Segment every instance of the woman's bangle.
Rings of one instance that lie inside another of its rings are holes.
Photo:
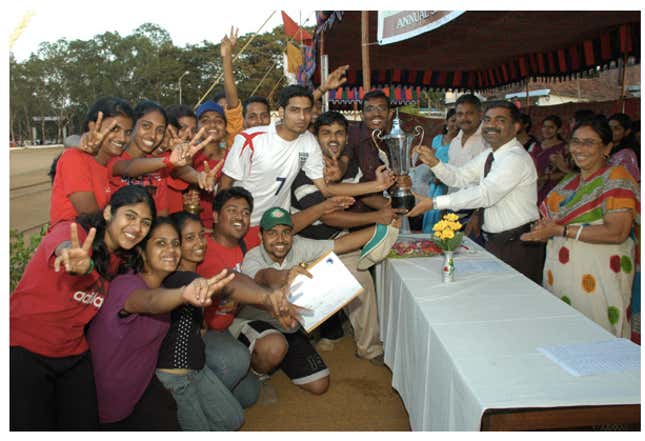
[[[575,240],[579,241],[580,239],[581,234],[583,229],[584,229],[584,225],[580,225],[576,234],[575,239]]]
[[[318,88],[319,92],[320,90],[321,95],[323,95],[327,92],[320,86]]]
[[[169,156],[165,156],[163,159],[163,164],[165,165],[166,169],[170,171],[171,170],[175,168],[174,164],[170,161],[170,157]]]
[[[566,238],[567,237],[568,227],[567,225],[564,225],[563,230],[562,237]]]
[[[90,257],[90,264],[87,270],[84,274],[85,275],[86,275],[90,274],[93,270],[95,265],[94,264],[93,260]]]

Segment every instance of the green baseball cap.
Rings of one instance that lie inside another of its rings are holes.
[[[292,218],[289,212],[282,208],[278,207],[274,207],[267,210],[263,215],[260,222],[260,228],[265,231],[271,229],[277,225],[282,225],[293,226]]]

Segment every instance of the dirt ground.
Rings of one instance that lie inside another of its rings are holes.
[[[57,148],[33,148],[10,150],[10,227],[28,234],[38,230],[39,226],[48,221],[51,190],[51,182],[48,173],[52,160],[63,151],[63,147]]]

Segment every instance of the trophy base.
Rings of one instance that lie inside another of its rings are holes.
[[[412,209],[415,205],[415,197],[411,194],[400,196],[392,196],[391,201],[391,208],[397,211],[402,213],[406,213]]]

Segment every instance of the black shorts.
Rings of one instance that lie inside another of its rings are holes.
[[[279,366],[291,380],[295,384],[300,385],[309,383],[320,379],[330,375],[329,370],[321,357],[317,352],[305,334],[300,330],[293,333],[284,333],[275,328],[269,323],[258,320],[247,322],[242,326],[238,340],[247,346],[252,353],[257,339],[261,338],[273,333],[278,333],[284,336],[288,345],[287,353]]]

